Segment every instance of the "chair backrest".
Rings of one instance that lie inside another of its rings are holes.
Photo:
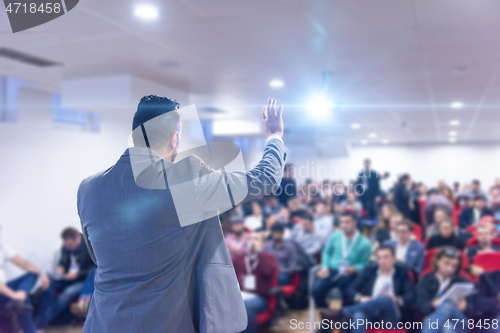
[[[474,265],[476,265],[482,268],[487,272],[496,270],[500,270],[500,253],[498,252],[484,252],[486,253],[481,253],[477,254],[474,258]]]
[[[416,237],[414,238],[420,242],[422,241],[423,231],[422,233],[422,228],[419,224],[413,223],[413,235]]]
[[[477,237],[472,237],[468,239],[466,245],[467,248],[472,248],[470,247],[476,246],[478,245],[478,241]],[[499,246],[500,246],[500,238],[493,238],[492,241],[492,245]]]

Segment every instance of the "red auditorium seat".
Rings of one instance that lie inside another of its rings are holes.
[[[267,311],[258,315],[257,317],[257,321],[258,325],[261,325],[266,323],[270,321],[272,318],[275,311],[276,306],[277,296],[274,292],[270,296]],[[278,281],[279,269],[276,269],[276,270],[273,275],[272,288],[274,289],[278,287]]]
[[[422,240],[423,233],[422,231],[422,227],[418,224],[414,223],[413,226],[413,234],[416,240],[418,240],[420,243]]]
[[[468,238],[466,245],[467,249],[468,248],[478,245],[478,241],[477,237],[473,237],[469,239]],[[500,246],[500,238],[495,238],[492,240],[492,244],[498,246]]]
[[[297,272],[291,277],[289,285],[282,286],[280,287],[282,292],[282,294],[285,298],[290,297],[296,292],[300,284],[300,272]]]
[[[487,272],[491,271],[500,270],[500,253],[496,252],[488,252],[484,253],[480,253],[475,256],[474,261],[474,265],[476,265],[482,268]]]

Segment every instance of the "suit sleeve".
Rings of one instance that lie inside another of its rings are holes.
[[[230,171],[223,169],[215,171],[204,172],[194,182],[195,201],[198,210],[204,213],[218,210],[220,213],[228,210],[240,203],[250,201],[272,193],[278,189],[280,185],[285,161],[289,152],[279,139],[272,139],[267,142],[262,159],[259,162],[253,169],[247,172],[237,171]]]
[[[356,301],[357,295],[364,296],[370,296],[368,295],[364,295],[360,294],[360,291],[364,283],[368,280],[371,269],[367,267],[362,272],[354,281],[353,283],[349,285],[346,294],[346,299],[348,304],[355,303]]]
[[[430,275],[425,275],[419,282],[417,286],[417,290],[416,305],[418,311],[422,316],[426,316],[432,312],[433,308],[432,303],[435,297],[429,293],[428,288],[429,280],[427,277]]]
[[[403,287],[403,295],[401,296],[402,302],[401,306],[407,307],[411,306],[415,301],[415,289],[411,281],[408,273],[407,273],[402,276],[404,276]]]
[[[369,263],[371,255],[371,247],[368,241],[367,241],[360,250],[357,263],[353,265],[357,272],[361,272],[366,266]]]

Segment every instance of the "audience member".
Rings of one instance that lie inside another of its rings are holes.
[[[453,205],[451,201],[446,197],[435,189],[431,189],[428,193],[427,201],[424,209],[427,228],[435,223],[434,216],[436,210],[442,210],[447,216],[451,217],[453,210]],[[441,187],[445,188],[446,186]]]
[[[251,202],[251,215],[246,216],[244,220],[244,225],[251,230],[254,231],[262,228],[264,224],[261,204],[256,200],[255,200]]]
[[[266,201],[267,205],[264,207],[264,211],[267,213],[271,213],[272,214],[277,215],[283,206],[280,202],[278,197],[274,195],[271,195],[266,197]]]
[[[233,259],[238,254],[246,252],[247,248],[247,244],[249,237],[248,233],[246,231],[242,216],[238,215],[235,215],[230,218],[231,228],[231,232],[226,235],[225,240],[230,254]]]
[[[429,226],[427,227],[426,236],[429,237],[438,234],[438,228],[441,222],[446,220],[450,220],[451,218],[448,211],[441,207],[439,207],[434,210],[433,219],[433,223]]]
[[[423,269],[424,261],[424,256],[425,250],[423,245],[412,237],[413,235],[413,223],[408,220],[404,220],[399,222],[396,229],[397,240],[390,240],[386,243],[395,249],[396,259],[404,263],[405,263],[408,268],[412,269],[417,277]]]
[[[297,196],[297,187],[295,177],[295,166],[292,164],[285,164],[283,175],[279,190],[277,192],[279,195],[279,200],[282,205],[286,207],[290,198]]]
[[[269,253],[263,252],[264,242],[263,235],[259,233],[251,233],[248,245],[249,251],[245,254],[239,254],[234,260],[234,267],[239,284],[244,296],[244,301],[247,312],[248,322],[248,327],[244,332],[249,333],[253,333],[257,332],[257,318],[259,314],[265,312],[267,309],[270,295],[270,291],[273,287],[274,272],[278,272],[279,267],[276,258]]]
[[[336,211],[339,213],[345,212],[346,211],[350,211],[354,213],[359,217],[361,216],[361,212],[363,207],[361,203],[357,199],[357,195],[354,193],[348,193],[345,200],[344,200],[336,207]]]
[[[380,200],[380,179],[379,174],[375,171],[371,169],[371,159],[364,159],[364,168],[359,174],[355,185],[361,185],[362,189],[360,197],[360,200],[363,206],[367,211],[367,217],[370,219],[376,219],[376,205]]]
[[[94,291],[94,285],[95,273],[96,269],[94,266],[89,272],[85,281],[80,295],[78,301],[73,303],[70,308],[72,314],[73,314],[77,317],[81,318],[85,318],[87,314],[90,304],[91,299]]]
[[[451,246],[461,250],[465,249],[464,248],[464,243],[462,239],[457,235],[453,224],[451,220],[448,219],[441,222],[438,227],[438,234],[431,236],[428,241],[427,245],[427,249],[439,248],[445,246]]]
[[[322,253],[321,266],[313,285],[313,296],[318,307],[322,308],[326,307],[325,296],[330,289],[334,287],[345,288],[356,278],[358,272],[362,271],[368,263],[371,253],[371,245],[367,238],[360,234],[357,228],[357,218],[355,214],[351,212],[343,212],[340,217],[340,230],[332,234],[326,244]]]
[[[495,235],[492,225],[489,223],[482,223],[478,226],[476,235],[478,244],[466,250],[469,260],[471,264],[469,268],[472,274],[477,277],[483,273],[483,269],[478,266],[473,264],[475,256],[480,253],[491,252],[496,251],[500,251],[500,246],[492,244],[493,239]]]
[[[417,285],[417,297],[416,306],[419,313],[425,317],[423,323],[438,322],[437,327],[430,328],[429,325],[423,325],[422,333],[430,333],[443,332],[447,330],[444,325],[449,319],[451,324],[455,320],[467,322],[466,312],[468,304],[465,298],[461,298],[455,302],[442,299],[443,295],[456,283],[466,283],[469,281],[459,274],[461,267],[461,255],[455,248],[449,247],[443,247],[438,252],[434,258],[432,265],[432,271],[424,276]],[[466,332],[468,326],[456,325],[456,332]]]
[[[69,307],[70,303],[81,293],[85,280],[89,272],[95,265],[90,257],[85,243],[80,232],[74,228],[70,227],[63,230],[61,237],[63,241],[63,246],[61,250],[61,254],[56,271],[51,280],[50,287],[41,294],[40,309],[42,310],[38,313],[36,321],[39,328],[43,328],[65,310]],[[55,293],[60,293],[56,300]]]
[[[290,213],[290,218],[293,219],[297,217],[298,214],[299,216],[302,210],[302,206],[298,197],[296,196],[289,199],[287,207]]]
[[[410,191],[412,186],[412,182],[411,177],[407,174],[403,174],[400,178],[397,184],[394,189],[394,193],[393,202],[396,207],[406,219],[407,218],[411,219],[413,214],[412,211],[415,209],[412,196]]]
[[[314,225],[315,223],[315,229],[319,235],[321,235],[324,239],[328,238],[332,231],[333,227],[333,216],[327,214],[327,206],[324,201],[320,201],[315,204],[314,208],[315,214]]]
[[[46,274],[33,264],[16,253],[16,251],[0,237],[0,312],[4,312],[8,309],[18,314],[17,319],[20,327],[24,333],[35,333],[36,329],[32,313],[33,309],[30,300],[30,293],[39,279],[43,290],[47,290],[50,284],[49,279]],[[6,267],[9,262],[15,265],[27,273],[8,281],[7,278]]]
[[[392,327],[396,327],[397,323],[403,319],[402,315],[408,312],[415,300],[415,291],[410,278],[407,267],[403,264],[397,263],[394,250],[391,246],[383,245],[376,250],[376,262],[365,268],[360,275],[349,287],[347,293],[349,301],[354,304],[343,308],[339,314],[331,313],[335,311],[327,310],[322,311],[323,318],[331,319],[349,319],[355,322],[359,320],[374,322],[379,322],[391,323]],[[350,329],[352,333],[365,333],[365,325],[356,325],[354,329]]]
[[[486,197],[482,195],[477,195],[479,196],[474,197],[474,201],[472,207],[465,208],[460,215],[459,220],[459,225],[461,232],[465,232],[466,228],[470,226],[477,225],[481,218],[488,215],[492,216],[493,212],[487,207],[487,201]]]
[[[487,196],[486,192],[482,189],[481,188],[481,182],[476,179],[472,181],[471,187],[464,192],[464,196],[468,197],[469,199],[473,199],[479,196],[480,197],[487,198]]]
[[[386,242],[390,240],[396,240],[397,238],[397,226],[404,218],[402,214],[398,212],[391,214],[387,228],[379,228],[377,229],[375,239],[376,237],[377,243],[374,245],[377,246]]]
[[[284,239],[284,233],[285,227],[280,223],[276,223],[271,227],[272,239],[265,244],[264,251],[273,255],[277,259],[279,266],[279,274],[278,285],[287,285],[290,280],[291,274],[297,271],[297,255],[295,247],[290,241]]]
[[[300,224],[296,225],[293,229],[291,235],[291,239],[302,247],[306,253],[308,255],[312,258],[320,253],[326,240],[320,235],[315,231],[314,219],[313,219],[312,215],[305,211],[301,211],[303,212],[299,216]]]

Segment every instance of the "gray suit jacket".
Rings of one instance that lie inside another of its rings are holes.
[[[405,263],[408,268],[412,269],[415,273],[419,274],[423,271],[425,251],[424,247],[421,243],[414,239],[409,242],[406,255]],[[385,243],[391,246],[396,250],[398,244],[397,240],[390,240]]]
[[[78,209],[85,241],[96,264],[95,289],[83,333],[133,333],[198,332],[231,333],[245,330],[247,323],[246,312],[233,267],[221,230],[218,215],[202,222],[181,227],[169,188],[153,190],[139,187],[134,178],[128,149],[114,166],[83,181],[78,190]],[[247,201],[268,194],[279,186],[288,151],[280,140],[272,139],[267,142],[263,158],[254,169],[246,173],[226,173],[225,178],[214,172],[213,182],[224,181],[229,184],[241,184],[241,178],[245,177],[248,188]],[[207,171],[202,161],[192,156],[173,164],[163,160],[169,182],[183,169],[188,174]],[[155,170],[149,172],[165,173],[163,168]]]

